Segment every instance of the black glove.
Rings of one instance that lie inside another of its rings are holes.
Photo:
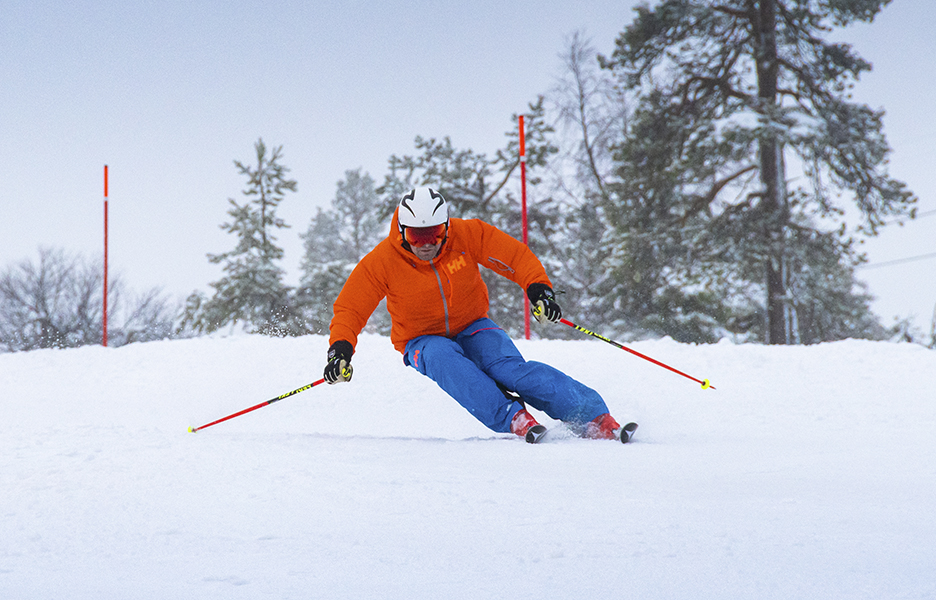
[[[334,384],[340,382],[350,381],[352,376],[353,370],[350,364],[351,358],[354,352],[351,343],[344,340],[339,340],[332,344],[329,349],[327,354],[328,362],[324,370],[324,378],[328,384]]]
[[[562,316],[562,312],[560,307],[556,302],[553,290],[547,285],[542,283],[533,283],[527,289],[527,294],[531,304],[531,313],[538,322],[544,322],[544,320],[554,323],[559,322]]]

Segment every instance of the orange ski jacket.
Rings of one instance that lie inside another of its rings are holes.
[[[391,342],[403,354],[407,341],[422,335],[455,336],[474,321],[487,316],[489,305],[488,289],[480,276],[480,264],[520,285],[525,290],[533,283],[551,284],[541,263],[527,246],[495,227],[480,220],[450,219],[448,237],[438,256],[431,261],[422,261],[402,246],[402,238],[398,226],[398,212],[394,212],[389,235],[359,262],[350,274],[333,306],[334,314],[330,324],[330,344],[343,339],[356,346],[358,335],[384,296],[392,319]]]

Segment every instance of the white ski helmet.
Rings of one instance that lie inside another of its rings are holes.
[[[407,227],[418,228],[429,227],[442,224],[447,224],[449,219],[449,204],[440,193],[428,187],[418,187],[405,194],[400,202],[398,218],[400,231]]]

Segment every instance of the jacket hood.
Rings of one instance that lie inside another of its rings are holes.
[[[399,206],[397,206],[393,213],[390,226],[388,237],[391,241],[402,241],[402,237],[399,230]]]
[[[412,253],[407,251],[402,245],[403,241],[399,226],[399,207],[398,205],[393,214],[387,238],[393,247],[404,256],[416,258]]]

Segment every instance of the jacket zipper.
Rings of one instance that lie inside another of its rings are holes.
[[[442,299],[445,321],[446,337],[451,337],[451,333],[450,329],[448,304],[444,294],[444,290],[440,275],[436,267],[435,261],[430,263],[430,264],[438,282],[440,293]]]

